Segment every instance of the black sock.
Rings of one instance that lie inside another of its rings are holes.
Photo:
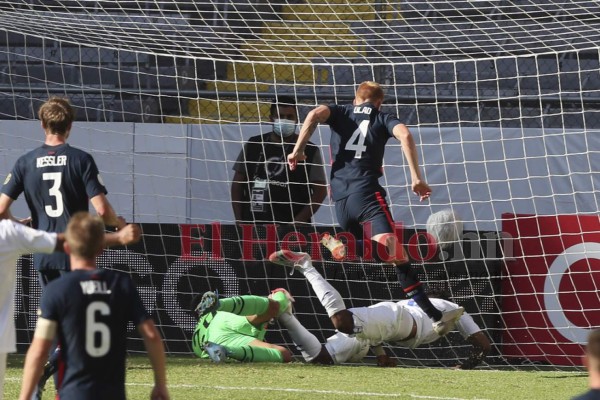
[[[442,318],[442,312],[439,310],[432,304],[424,290],[421,283],[418,278],[416,272],[411,267],[409,262],[400,265],[396,265],[396,272],[400,283],[407,296],[415,301],[419,306],[432,320],[437,321]]]

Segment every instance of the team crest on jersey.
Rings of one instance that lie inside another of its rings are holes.
[[[4,186],[5,185],[10,181],[12,177],[12,173],[9,173],[6,178],[4,182]]]

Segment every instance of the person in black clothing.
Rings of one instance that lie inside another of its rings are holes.
[[[248,222],[263,223],[310,223],[313,216],[326,196],[327,190],[322,158],[319,148],[311,143],[306,143],[306,162],[299,165],[297,169],[290,172],[286,167],[287,155],[292,149],[298,137],[295,133],[298,117],[295,100],[289,97],[280,97],[278,102],[273,102],[270,111],[270,120],[273,124],[273,131],[250,138],[241,151],[234,166],[234,175],[231,188],[232,205],[236,223]]]
[[[84,211],[74,215],[68,225],[65,235],[66,239],[65,250],[70,256],[72,272],[49,283],[42,296],[34,338],[26,356],[20,400],[29,400],[35,388],[52,342],[57,336],[62,350],[58,394],[61,400],[96,399],[125,400],[126,350],[128,322],[133,321],[143,339],[154,373],[154,386],[150,398],[157,400],[169,400],[166,384],[165,355],[161,336],[144,307],[141,298],[130,277],[123,272],[96,268],[96,256],[102,251],[105,240],[103,220]]]
[[[573,400],[600,400],[600,329],[596,329],[591,332],[588,337],[588,341],[584,358],[584,362],[589,374],[589,390],[584,394],[574,397]]]
[[[409,129],[394,116],[380,111],[384,98],[384,92],[377,82],[366,81],[360,84],[356,92],[353,104],[341,105],[319,106],[308,113],[293,151],[288,156],[288,163],[292,171],[297,170],[300,161],[306,160],[306,144],[319,123],[327,123],[331,129],[330,145],[332,164],[330,179],[331,191],[335,205],[338,222],[343,229],[360,239],[366,233],[376,247],[374,254],[381,262],[393,264],[403,289],[407,296],[413,299],[434,322],[433,329],[440,336],[447,334],[464,311],[463,307],[443,313],[434,306],[427,296],[416,273],[411,267],[408,256],[395,234],[395,227],[385,199],[386,193],[378,181],[382,174],[384,152],[387,141],[393,137],[400,141],[404,155],[410,169],[412,190],[423,200],[428,199],[432,191],[421,175],[415,143]],[[334,254],[335,241],[322,241]],[[344,323],[350,327],[353,321],[349,318]]]

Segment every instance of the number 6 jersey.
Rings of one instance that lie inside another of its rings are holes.
[[[98,195],[107,193],[106,189],[101,181],[96,163],[90,154],[66,144],[54,146],[44,145],[20,157],[15,164],[14,168],[5,180],[2,192],[15,201],[23,191],[31,214],[33,227],[48,232],[64,232],[71,216],[78,211],[89,211],[89,199]],[[53,254],[49,255],[34,255],[34,265],[38,270],[59,269],[69,269],[68,256],[64,254]]]
[[[326,123],[332,128],[330,143],[332,163],[331,178],[331,184],[332,196],[335,201],[345,198],[351,193],[364,192],[368,193],[383,192],[378,180],[381,176],[385,146],[392,133],[394,127],[401,123],[397,118],[389,114],[381,112],[370,103],[366,103],[359,105],[329,105],[330,115]]]
[[[78,399],[125,399],[125,369],[128,322],[132,321],[135,327],[150,318],[144,307],[139,294],[132,281],[126,274],[114,270],[97,269],[91,271],[75,270],[49,283],[42,296],[39,313],[40,318],[57,322],[58,326],[57,334],[61,351],[61,358],[59,362],[59,393],[61,400]]]

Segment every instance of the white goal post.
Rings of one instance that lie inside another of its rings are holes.
[[[600,173],[600,29],[592,16],[600,14],[600,1],[520,0],[461,1],[391,0],[229,0],[212,2],[128,0],[8,0],[0,3],[0,175],[7,175],[18,156],[41,144],[43,138],[36,116],[37,107],[50,96],[67,96],[78,111],[71,143],[94,154],[117,212],[145,229],[144,243],[129,249],[105,251],[99,264],[131,272],[172,353],[190,353],[194,321],[187,304],[195,294],[216,289],[226,295],[248,294],[265,295],[277,287],[287,287],[296,298],[297,317],[322,340],[334,330],[323,308],[300,274],[289,276],[263,259],[269,251],[283,246],[308,251],[317,259],[317,267],[342,294],[348,306],[360,306],[401,296],[393,270],[357,259],[337,264],[317,242],[323,232],[339,233],[333,202],[327,197],[309,225],[293,225],[236,227],[231,200],[232,170],[247,139],[271,131],[270,108],[274,100],[290,96],[296,100],[300,122],[316,104],[351,103],[358,82],[377,80],[387,93],[382,110],[398,115],[415,136],[424,177],[434,190],[430,201],[422,202],[410,191],[409,173],[398,142],[389,141],[381,183],[414,265],[430,289],[447,291],[457,303],[463,305],[494,342],[490,366],[543,365],[577,368],[587,332],[600,326],[600,275]],[[391,346],[404,365],[449,366],[468,354],[468,345],[456,333],[429,348],[409,350]],[[18,266],[17,322],[19,345],[28,344],[40,290],[26,258]],[[444,250],[424,243],[428,216],[444,209],[452,210],[465,228],[460,243],[450,243]],[[321,125],[313,137],[329,172],[329,127]],[[266,338],[294,349],[290,336],[275,323]],[[13,214],[28,215],[23,199],[14,204]],[[139,350],[140,342],[132,341],[131,351]]]

